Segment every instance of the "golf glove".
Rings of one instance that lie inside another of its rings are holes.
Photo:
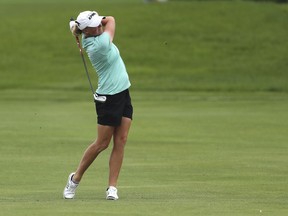
[[[81,35],[81,31],[78,29],[76,24],[75,21],[70,21],[69,24],[70,30],[73,35],[79,37],[77,36]]]
[[[76,24],[75,21],[70,21],[69,24],[70,30],[72,31]]]

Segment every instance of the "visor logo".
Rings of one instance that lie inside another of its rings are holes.
[[[94,13],[90,14],[88,17],[89,20],[91,20],[94,15],[96,15],[95,11]]]

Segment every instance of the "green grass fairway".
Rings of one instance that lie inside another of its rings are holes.
[[[62,191],[69,173],[74,170],[78,163],[86,146],[94,139],[96,128],[94,108],[86,92],[72,92],[68,96],[66,91],[24,91],[21,96],[11,89],[0,93],[1,105],[0,109],[1,129],[0,164],[1,194],[0,198],[1,214],[7,216],[30,215],[103,215],[144,216],[151,215],[156,216],[179,215],[183,216],[198,215],[261,215],[260,211],[265,215],[287,215],[288,196],[287,191],[287,159],[288,98],[287,94],[271,93],[224,93],[218,94],[214,93],[164,92],[132,92],[135,109],[135,117],[126,150],[126,156],[119,182],[120,200],[115,202],[105,201],[104,196],[107,180],[108,159],[110,150],[103,152],[84,177],[75,200],[62,200]]]

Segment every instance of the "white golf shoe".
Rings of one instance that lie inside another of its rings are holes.
[[[74,198],[76,189],[79,184],[77,184],[72,181],[72,177],[73,177],[75,173],[71,173],[68,178],[67,184],[65,188],[64,189],[63,194],[63,198],[66,199],[72,199]]]
[[[118,198],[117,192],[117,188],[113,186],[109,186],[106,191],[106,199],[109,200],[118,200],[119,196]]]

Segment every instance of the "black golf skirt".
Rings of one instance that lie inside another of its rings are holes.
[[[115,126],[120,126],[121,124],[122,117],[126,117],[131,119],[132,121],[133,112],[133,108],[129,91],[129,89],[127,89],[123,91],[114,95],[104,95],[98,94],[99,96],[103,96],[107,97],[105,102],[100,102],[95,100],[97,119],[98,124],[102,125]]]

